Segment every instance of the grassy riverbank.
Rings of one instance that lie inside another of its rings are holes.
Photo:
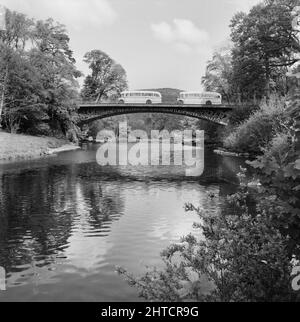
[[[0,161],[14,161],[27,160],[39,158],[58,152],[76,149],[76,146],[72,145],[69,141],[63,139],[59,139],[51,137],[39,137],[23,135],[12,134],[4,132],[0,132]]]

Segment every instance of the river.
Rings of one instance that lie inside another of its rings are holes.
[[[242,159],[219,156],[207,148],[205,152],[205,171],[201,177],[185,177],[183,166],[146,166],[100,167],[96,161],[97,144],[84,144],[81,150],[62,153],[57,156],[37,161],[0,165],[0,264],[6,271],[6,291],[0,291],[0,301],[138,301],[137,291],[129,286],[116,272],[116,266],[124,267],[134,274],[141,274],[146,271],[146,266],[162,266],[160,252],[172,242],[178,242],[181,237],[193,231],[192,224],[198,221],[197,214],[186,214],[184,208],[185,203],[192,203],[214,212],[222,206],[222,198],[236,189],[237,177],[240,165],[244,164]],[[213,200],[207,195],[211,193],[218,197]]]

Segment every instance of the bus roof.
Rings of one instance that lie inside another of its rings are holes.
[[[145,93],[149,94],[147,93],[158,94],[160,97],[161,95],[161,93],[156,91],[149,91],[138,90],[134,91],[125,91],[121,92],[121,94],[134,93]]]
[[[214,94],[212,95],[219,94],[219,95],[221,94],[217,92],[201,91],[187,91],[179,93],[182,94]]]

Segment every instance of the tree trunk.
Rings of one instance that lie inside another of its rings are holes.
[[[101,93],[99,93],[96,99],[95,103],[98,103],[101,97]]]
[[[265,94],[267,102],[269,101],[270,97],[270,88],[271,74],[269,58],[267,56],[265,59],[265,73],[266,79],[265,90]]]
[[[2,91],[0,101],[0,129],[1,127],[2,115],[4,107],[5,96],[6,86],[8,75],[8,66],[7,64],[5,74],[3,82]]]
[[[104,94],[105,91],[102,90],[98,93],[95,103],[99,103],[99,102]]]
[[[241,93],[239,90],[238,95],[238,104],[242,105],[241,104],[242,100],[241,99]]]

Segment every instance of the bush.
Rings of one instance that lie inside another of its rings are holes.
[[[263,149],[263,155],[258,157],[255,161],[248,163],[254,168],[259,179],[263,186],[263,193],[260,201],[265,203],[270,210],[273,209],[273,224],[277,226],[284,235],[290,235],[290,240],[288,247],[289,255],[296,255],[300,257],[300,238],[299,234],[300,226],[300,160],[299,137],[299,129],[292,118],[289,128],[275,136],[267,147]]]
[[[290,276],[292,269],[292,264],[286,250],[286,246],[289,240],[289,236],[283,236],[280,232],[272,223],[272,216],[267,207],[257,205],[257,212],[255,216],[251,214],[247,205],[248,192],[244,190],[227,199],[226,209],[214,215],[210,213],[196,209],[191,205],[186,206],[188,211],[197,211],[203,224],[195,226],[201,229],[205,239],[195,237],[191,235],[183,238],[180,244],[172,245],[161,254],[165,264],[165,269],[148,271],[143,277],[136,278],[120,268],[119,272],[128,280],[130,284],[139,290],[139,295],[147,300],[154,301],[194,301],[235,302],[290,301],[297,300],[291,289]],[[208,280],[212,287],[205,290],[202,282],[204,278]]]
[[[243,105],[239,107],[234,109],[233,110],[230,114],[229,119],[229,124],[233,127],[237,126],[241,124],[247,120],[253,114],[258,110],[259,110],[259,107],[254,105],[253,106]]]
[[[246,152],[256,154],[261,153],[261,149],[267,145],[275,134],[281,131],[285,121],[285,106],[284,101],[273,97],[268,103],[264,102],[261,104],[260,109],[252,114],[245,122],[241,124],[230,134],[223,141],[225,148],[238,152]]]

